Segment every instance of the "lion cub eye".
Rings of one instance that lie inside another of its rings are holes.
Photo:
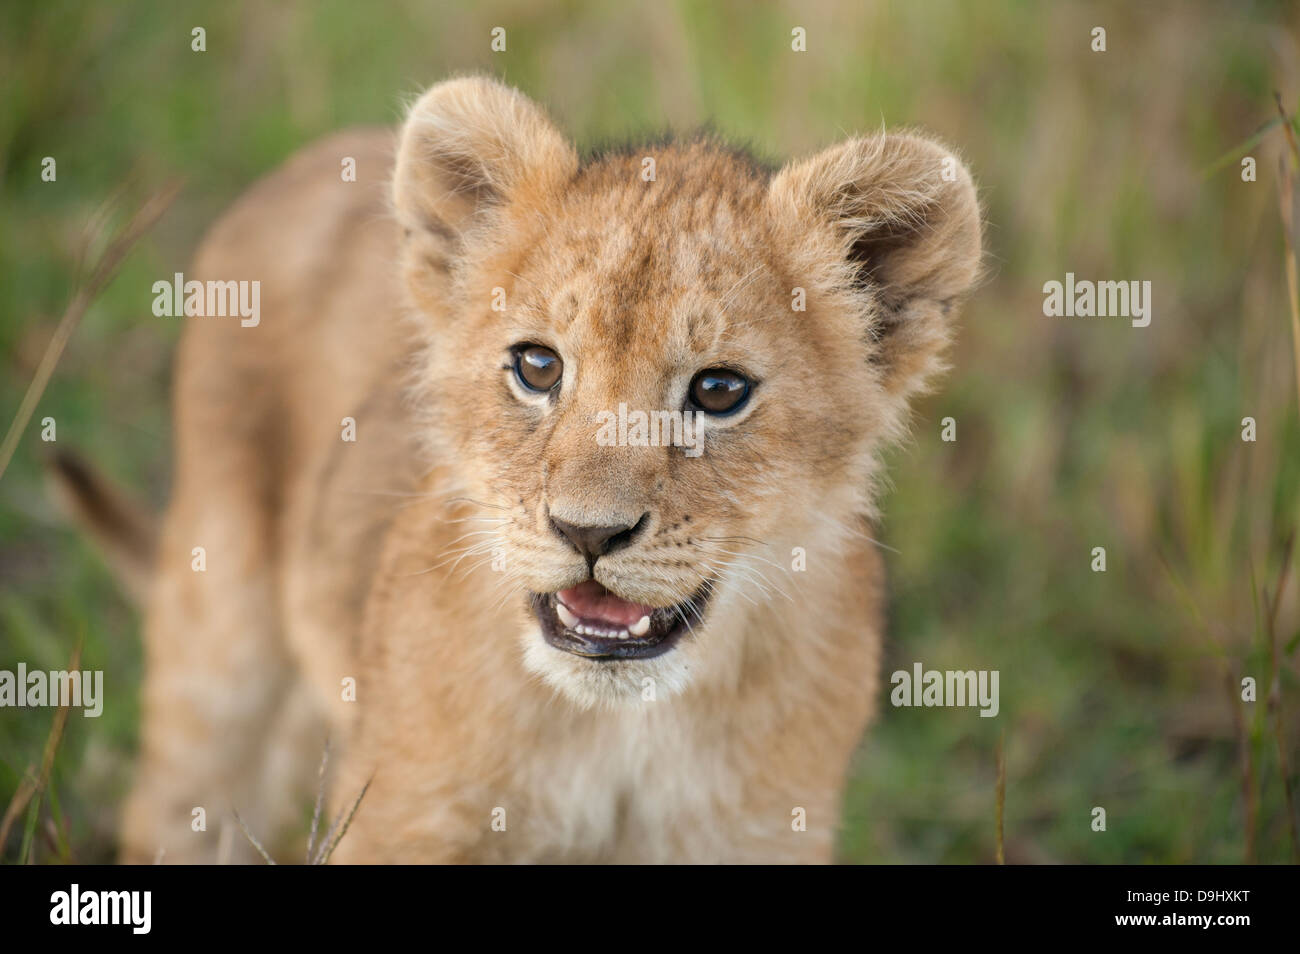
[[[746,403],[752,388],[750,380],[737,372],[722,368],[713,368],[699,372],[692,380],[689,390],[690,401],[697,409],[712,415],[722,416],[736,412]]]
[[[560,380],[563,369],[563,362],[555,352],[542,346],[530,344],[516,345],[514,351],[514,371],[522,386],[531,391],[544,392],[551,390]]]

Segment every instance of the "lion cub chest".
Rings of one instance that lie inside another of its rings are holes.
[[[524,813],[518,820],[520,838],[501,842],[504,852],[516,861],[653,863],[716,859],[734,825],[742,788],[739,774],[727,765],[721,732],[691,724],[688,711],[673,712],[669,701],[663,710],[586,713],[563,745],[527,758],[518,793]]]

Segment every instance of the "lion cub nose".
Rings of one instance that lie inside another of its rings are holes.
[[[648,520],[648,513],[644,515],[633,525],[595,526],[580,526],[552,517],[551,522],[556,531],[569,540],[590,565],[601,556],[627,546]]]

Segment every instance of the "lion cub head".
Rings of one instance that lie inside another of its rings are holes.
[[[403,269],[415,312],[429,339],[421,374],[433,447],[474,509],[466,552],[488,558],[530,613],[523,651],[528,666],[579,705],[641,699],[651,679],[660,695],[733,671],[752,641],[784,637],[763,619],[793,584],[787,574],[794,547],[833,556],[870,516],[879,449],[903,431],[908,401],[941,368],[955,302],[977,279],[981,220],[971,176],[949,150],[914,134],[855,138],[774,171],[705,138],[581,158],[537,106],[515,90],[480,77],[437,84],[414,104],[402,133],[394,181],[394,207],[404,230]],[[810,633],[818,626],[816,599],[800,611]]]

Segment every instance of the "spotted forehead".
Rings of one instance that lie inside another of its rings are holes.
[[[747,288],[771,282],[774,270],[766,256],[768,240],[762,200],[766,181],[724,157],[708,155],[695,163],[679,162],[676,152],[657,166],[655,180],[643,181],[633,157],[620,157],[587,174],[547,220],[545,236],[530,256],[533,299],[559,331],[576,324],[599,323],[603,331],[625,340],[653,335],[688,338],[690,346],[702,350],[724,333],[730,308]]]

